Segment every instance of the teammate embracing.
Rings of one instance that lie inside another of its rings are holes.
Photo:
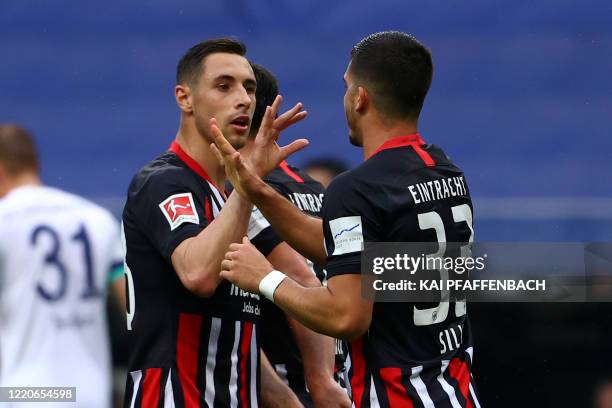
[[[323,203],[322,220],[303,214],[260,178],[278,164],[242,157],[221,137],[214,137],[236,189],[256,205],[284,240],[305,256],[326,267],[328,280],[327,287],[305,288],[272,267],[245,239],[242,244],[231,244],[222,265],[222,276],[247,290],[260,292],[305,325],[321,333],[350,340],[350,383],[355,407],[480,407],[471,372],[473,351],[469,321],[464,303],[442,302],[431,308],[419,308],[413,303],[372,303],[361,296],[361,253],[365,242],[468,242],[473,240],[472,205],[463,174],[438,147],[425,143],[417,131],[418,118],[432,79],[433,66],[430,52],[414,38],[404,33],[390,31],[373,34],[363,39],[353,48],[349,65],[344,76],[346,87],[344,102],[351,143],[363,148],[364,162],[354,169],[337,177],[329,186]],[[460,183],[448,194],[413,194],[419,184],[446,185],[451,181]],[[449,347],[440,347],[439,338],[448,330],[463,334]],[[266,140],[256,140],[257,147],[269,146]]]

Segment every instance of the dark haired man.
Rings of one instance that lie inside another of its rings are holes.
[[[286,382],[307,408],[312,406],[326,408],[351,406],[345,391],[334,380],[334,342],[331,338],[312,332],[266,299],[262,299],[261,340],[262,348],[279,376]],[[314,216],[320,216],[324,191],[323,186],[298,169],[284,161],[265,178],[266,183],[273,187],[304,212]],[[250,149],[258,131],[267,106],[272,105],[279,92],[277,80],[274,75],[263,66],[251,63],[257,83],[256,105],[249,137],[245,150]],[[305,286],[320,286],[325,278],[323,269],[313,265],[313,269],[309,268],[305,259],[296,265],[291,261],[297,253],[283,241],[266,257],[277,269],[284,270],[282,264],[292,269],[292,277]],[[255,207],[254,211],[261,217],[260,213]]]
[[[344,77],[346,86],[344,102],[351,144],[363,147],[365,161],[358,167],[337,177],[330,185],[325,196],[322,220],[302,214],[258,177],[271,170],[271,165],[254,160],[244,160],[220,137],[214,138],[238,191],[255,203],[282,238],[309,259],[326,265],[328,285],[322,288],[305,288],[272,267],[245,238],[242,244],[232,244],[222,264],[222,276],[248,290],[257,290],[307,326],[322,333],[350,340],[351,367],[349,371],[352,397],[356,407],[479,407],[471,372],[473,350],[469,323],[464,303],[441,302],[432,308],[420,308],[414,303],[373,303],[361,296],[361,254],[365,242],[471,242],[473,238],[471,202],[463,174],[438,147],[425,144],[417,132],[417,121],[432,78],[433,66],[429,51],[414,38],[404,33],[391,31],[373,34],[363,39],[353,48],[349,65]],[[440,193],[423,194],[416,185],[444,184],[448,187]]]
[[[269,406],[299,406],[297,399],[260,357],[258,318],[260,314],[259,296],[241,290],[219,276],[220,264],[227,246],[241,238],[247,231],[252,206],[237,194],[226,195],[223,188],[226,173],[209,147],[214,135],[222,131],[230,145],[239,150],[246,142],[255,103],[256,82],[242,43],[232,39],[217,39],[202,42],[189,49],[178,64],[175,98],[181,113],[180,129],[170,148],[139,171],[131,182],[123,215],[129,302],[128,326],[131,351],[125,401],[126,406],[150,407],[165,406],[190,407],[258,407],[260,403],[260,380],[265,395],[273,395],[265,404]],[[275,119],[280,100],[266,111],[260,131],[275,140],[280,131],[306,116],[300,104]],[[283,148],[266,149],[261,160],[280,160],[305,145],[306,141],[297,141]],[[263,233],[264,228],[255,221],[249,227],[251,237]]]

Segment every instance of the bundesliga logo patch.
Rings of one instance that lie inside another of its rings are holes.
[[[158,205],[170,225],[171,230],[175,229],[183,223],[190,223],[199,224],[199,217],[195,208],[193,198],[191,193],[179,193],[171,196]]]

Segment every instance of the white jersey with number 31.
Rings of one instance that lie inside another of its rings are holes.
[[[110,272],[123,258],[118,224],[109,212],[86,200],[53,188],[38,186],[27,186],[14,189],[0,201],[0,386],[21,387],[31,386],[42,387],[76,387],[76,403],[62,404],[62,406],[110,407],[110,356],[105,305]]]

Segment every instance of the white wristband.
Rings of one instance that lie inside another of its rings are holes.
[[[273,296],[276,289],[287,276],[283,273],[277,270],[274,270],[269,273],[260,281],[259,286],[259,292],[271,301],[274,302]]]

